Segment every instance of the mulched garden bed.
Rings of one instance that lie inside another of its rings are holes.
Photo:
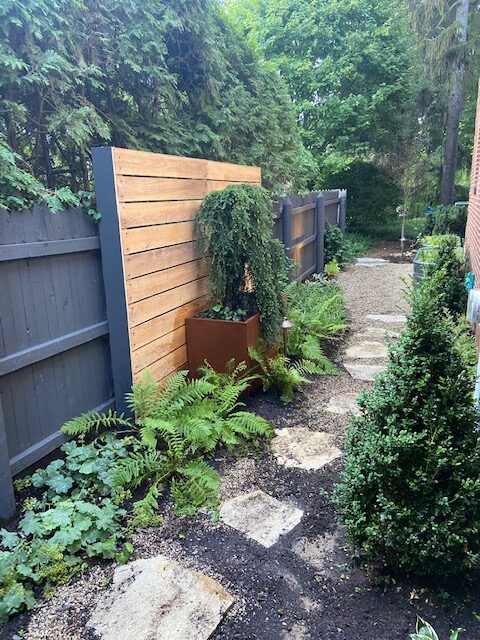
[[[379,567],[369,567],[358,557],[353,557],[342,528],[337,525],[334,507],[328,497],[343,465],[340,459],[318,471],[306,471],[278,466],[272,452],[266,447],[256,451],[244,451],[236,456],[220,451],[212,462],[222,475],[222,499],[259,488],[284,502],[289,502],[305,511],[301,523],[269,550],[223,524],[211,521],[207,514],[184,519],[173,517],[168,500],[162,502],[163,524],[158,528],[139,531],[134,536],[135,551],[132,559],[144,558],[163,553],[215,578],[235,597],[235,603],[213,636],[213,640],[351,640],[408,639],[414,628],[417,614],[433,624],[441,640],[447,640],[451,628],[466,627],[461,640],[480,639],[480,577],[478,572],[462,579],[453,579],[442,584],[388,574]],[[23,637],[33,640],[92,640],[95,636],[86,630],[85,625],[101,592],[108,587],[114,567],[113,563],[102,563],[58,589],[52,599],[41,601],[33,612],[15,617],[0,633],[0,639]],[[338,376],[319,377],[286,408],[274,393],[252,395],[247,406],[271,421],[278,428],[301,426],[333,434],[339,446],[344,444],[346,417],[324,412],[323,408],[333,394],[348,391],[359,391],[368,385],[352,380],[342,368]],[[392,312],[398,302],[401,277],[406,273],[404,267],[392,265],[378,268],[350,269],[341,275],[340,282],[346,293],[354,326],[360,327],[367,312]],[[374,278],[379,278],[391,297],[375,295]],[[341,341],[332,355],[339,362],[345,344]]]

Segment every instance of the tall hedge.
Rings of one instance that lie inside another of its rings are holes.
[[[67,187],[74,191],[91,189],[92,180],[89,150],[92,145],[104,144],[259,165],[263,168],[264,184],[270,189],[288,182],[303,187],[314,162],[301,143],[294,112],[284,82],[265,62],[260,61],[228,21],[217,0],[79,0],[27,0],[20,2],[10,0],[0,4],[0,163],[11,167],[12,153],[18,169],[0,183],[0,206],[22,207],[38,199],[43,186],[51,190]],[[17,199],[13,202],[8,200],[13,190]],[[35,184],[24,174],[34,176]]]

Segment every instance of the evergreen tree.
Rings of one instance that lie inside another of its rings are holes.
[[[457,346],[450,322],[442,313],[442,300],[438,293],[438,283],[435,275],[413,293],[413,305],[406,329],[392,348],[386,372],[375,381],[373,390],[361,399],[362,416],[353,419],[349,429],[346,465],[335,495],[340,517],[353,543],[367,551],[371,558],[380,560],[391,569],[415,573],[444,575],[458,572],[480,563],[480,434],[477,427],[479,416],[473,401],[474,373],[466,364]]]

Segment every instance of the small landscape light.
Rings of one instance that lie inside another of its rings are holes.
[[[287,355],[288,332],[294,325],[293,324],[293,323],[285,316],[281,324],[282,334],[283,332],[284,351],[284,355]]]

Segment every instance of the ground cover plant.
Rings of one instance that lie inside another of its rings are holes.
[[[266,420],[242,409],[239,398],[255,378],[245,374],[245,364],[230,368],[228,373],[218,374],[206,365],[197,380],[188,381],[186,371],[173,374],[162,384],[156,384],[148,374],[133,388],[127,400],[137,419],[128,420],[111,412],[106,414],[90,413],[67,422],[62,429],[65,434],[78,438],[62,446],[63,459],[55,460],[20,483],[23,488],[31,487],[35,494],[24,500],[17,531],[0,530],[0,621],[6,621],[9,616],[25,608],[31,608],[35,601],[35,590],[42,587],[48,591],[52,585],[65,582],[84,567],[89,558],[96,557],[126,562],[133,547],[128,541],[128,533],[135,528],[159,524],[158,497],[168,486],[176,515],[192,515],[201,507],[214,513],[218,506],[219,474],[204,460],[204,455],[221,446],[229,447],[271,436],[271,426]],[[85,439],[105,430],[91,442],[86,444]]]
[[[344,234],[339,227],[328,225],[325,234],[324,248],[325,250],[325,262],[326,264],[335,259],[341,266],[355,261],[356,258],[367,253],[373,244],[370,238],[366,235],[355,233]]]
[[[196,214],[195,225],[199,248],[211,261],[209,284],[209,298],[213,307],[244,310],[250,313],[259,310],[262,336],[270,344],[277,340],[282,307],[282,292],[287,282],[288,274],[287,262],[283,245],[272,237],[273,221],[270,197],[265,189],[257,186],[242,184],[227,187],[223,190],[209,193],[203,201]]]
[[[422,575],[444,576],[462,572],[480,563],[480,435],[477,429],[479,416],[473,400],[474,374],[457,348],[449,320],[443,313],[443,299],[439,291],[439,275],[435,274],[412,292],[412,311],[405,330],[392,348],[386,372],[377,378],[372,391],[359,399],[363,415],[352,420],[349,428],[346,465],[335,494],[335,501],[352,542],[393,571],[404,571]]]

